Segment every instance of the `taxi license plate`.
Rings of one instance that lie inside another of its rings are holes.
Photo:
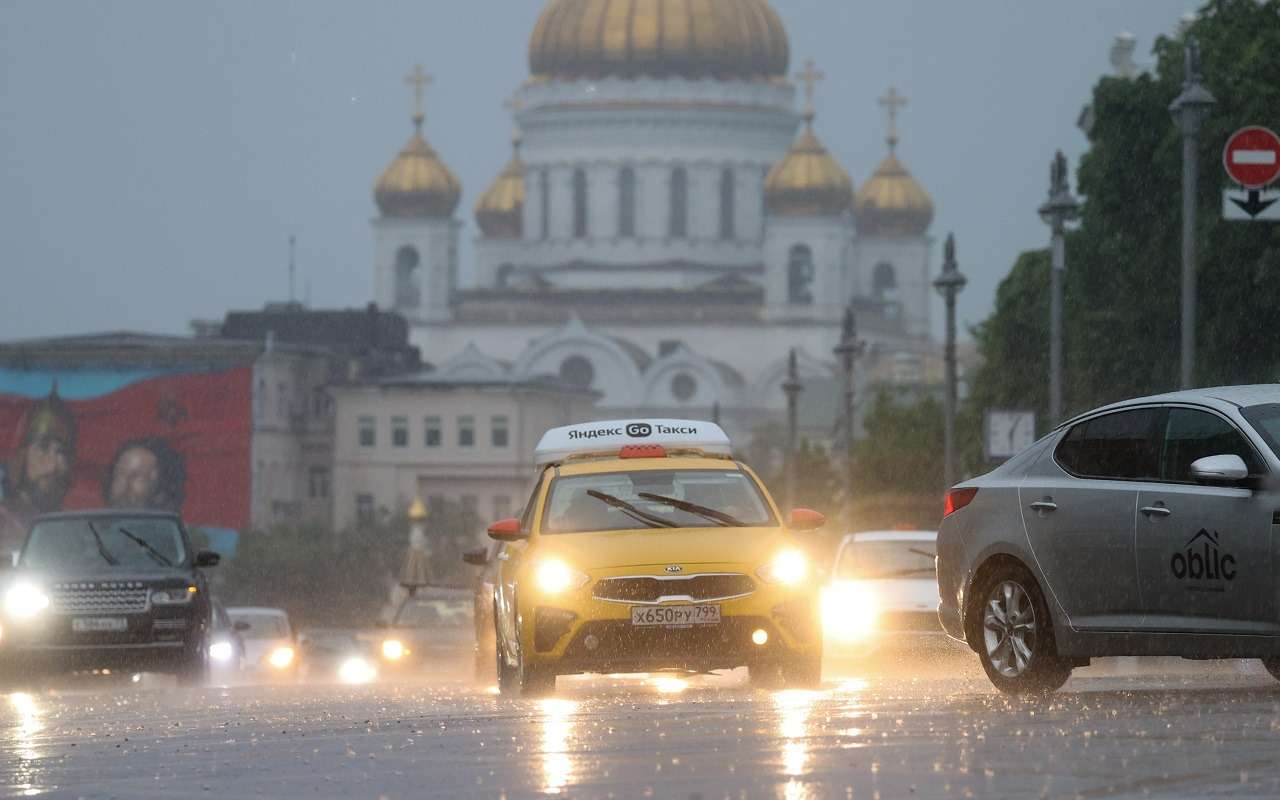
[[[72,618],[72,631],[78,633],[103,632],[122,632],[127,630],[127,620],[123,618],[99,617]]]
[[[684,606],[666,606],[662,607],[648,606],[631,608],[631,625],[638,626],[681,627],[695,625],[718,625],[721,620],[721,609],[719,605],[686,605]]]

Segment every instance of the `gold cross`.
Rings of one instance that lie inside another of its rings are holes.
[[[414,112],[413,119],[416,125],[421,125],[424,118],[424,106],[423,101],[425,88],[433,81],[433,77],[426,73],[421,65],[417,64],[405,79],[405,83],[413,87],[414,97]]]
[[[805,69],[795,75],[796,79],[804,85],[805,101],[804,112],[807,118],[811,118],[815,114],[814,103],[814,93],[816,84],[826,78],[825,73],[816,69],[813,60],[808,60],[805,65]]]
[[[878,103],[887,110],[888,124],[888,135],[887,140],[891,150],[895,147],[898,141],[897,128],[897,118],[898,110],[907,104],[907,99],[897,93],[895,88],[891,86],[886,95],[878,99]]]

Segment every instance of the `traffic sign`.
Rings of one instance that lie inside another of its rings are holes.
[[[1261,221],[1280,221],[1280,190],[1235,190],[1229,189],[1223,191],[1223,219],[1228,220]]]
[[[1248,126],[1237,131],[1230,136],[1223,151],[1224,168],[1231,178],[1246,189],[1261,189],[1280,176],[1280,136],[1269,129],[1261,126]]]

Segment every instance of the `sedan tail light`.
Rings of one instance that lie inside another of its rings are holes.
[[[974,498],[978,492],[978,488],[974,487],[969,487],[965,488],[954,488],[947,491],[945,499],[944,510],[944,517],[948,516],[968,505]]]

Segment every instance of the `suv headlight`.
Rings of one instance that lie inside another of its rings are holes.
[[[187,604],[194,598],[197,592],[197,586],[191,585],[183,589],[177,589],[158,591],[153,591],[150,596],[152,604],[159,605],[168,605]]]
[[[549,559],[539,562],[536,566],[534,574],[538,588],[545,594],[558,594],[570,589],[576,589],[581,587],[589,581],[589,575],[572,568],[563,561],[556,559]]]
[[[12,587],[5,595],[4,607],[8,615],[15,618],[26,619],[37,615],[49,606],[50,602],[49,596],[34,584],[23,582]]]
[[[804,553],[798,550],[790,549],[778,553],[771,561],[760,567],[757,571],[757,575],[767,583],[794,586],[804,581],[809,575],[808,559]]]

